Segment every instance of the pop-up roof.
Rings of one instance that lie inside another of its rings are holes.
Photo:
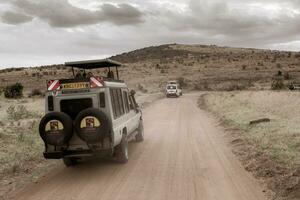
[[[116,67],[117,79],[119,79],[119,74],[118,69],[122,64],[116,61],[114,61],[110,59],[103,59],[101,60],[89,60],[83,61],[67,62],[66,61],[65,66],[70,67],[72,67],[73,74],[74,78],[75,76],[74,68],[77,68],[85,70],[94,69],[105,68],[109,68],[109,73],[112,74],[110,78],[114,77],[112,72],[111,71],[110,67]]]
[[[116,61],[114,61],[110,59],[102,59],[100,60],[89,60],[83,61],[67,62],[66,61],[65,66],[73,67],[83,69],[91,69],[115,67],[120,67],[122,64]]]

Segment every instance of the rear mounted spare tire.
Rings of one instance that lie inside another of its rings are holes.
[[[78,114],[75,120],[75,129],[78,136],[81,139],[89,144],[97,143],[99,142],[109,133],[110,129],[110,124],[106,114],[98,109],[94,108],[90,108],[82,111]]]
[[[39,132],[41,137],[46,144],[57,146],[61,146],[67,144],[70,139],[71,139],[73,132],[73,127],[72,120],[67,114],[60,112],[53,112],[46,114],[41,120],[39,126]]]

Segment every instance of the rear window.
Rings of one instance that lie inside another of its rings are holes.
[[[67,114],[74,120],[78,114],[80,112],[85,109],[93,107],[92,100],[93,99],[87,98],[85,99],[75,99],[65,100],[61,100],[60,104],[61,112],[63,112]]]
[[[166,87],[168,88],[166,89],[174,89],[178,88],[174,85],[170,85]]]

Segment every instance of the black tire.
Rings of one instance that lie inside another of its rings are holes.
[[[64,157],[63,160],[63,164],[64,162],[65,166],[69,167],[73,166],[77,164],[77,159],[76,158],[68,157]]]
[[[39,126],[39,132],[41,137],[46,144],[57,146],[66,145],[69,141],[71,138],[73,134],[73,129],[72,120],[67,114],[60,112],[53,112],[46,114],[41,120]]]
[[[144,121],[140,120],[139,126],[137,130],[138,133],[135,135],[135,139],[137,142],[141,142],[144,141],[144,133],[143,122]]]
[[[94,108],[90,108],[82,111],[78,114],[75,120],[75,129],[78,136],[84,141],[90,144],[96,143],[100,141],[106,136],[107,136],[110,130],[110,123],[105,113],[104,113],[98,109]]]
[[[127,136],[124,134],[123,133],[122,139],[120,143],[120,144],[115,147],[115,153],[114,151],[115,157],[117,162],[122,163],[123,163],[123,164],[128,162],[129,158],[128,151],[128,143]]]

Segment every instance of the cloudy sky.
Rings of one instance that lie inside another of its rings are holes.
[[[142,47],[167,43],[210,44],[226,46],[249,47],[300,51],[300,0],[187,0],[129,0],[125,1],[116,0],[0,0],[0,68],[18,66],[30,66],[46,64],[61,63],[72,60],[102,58]]]

